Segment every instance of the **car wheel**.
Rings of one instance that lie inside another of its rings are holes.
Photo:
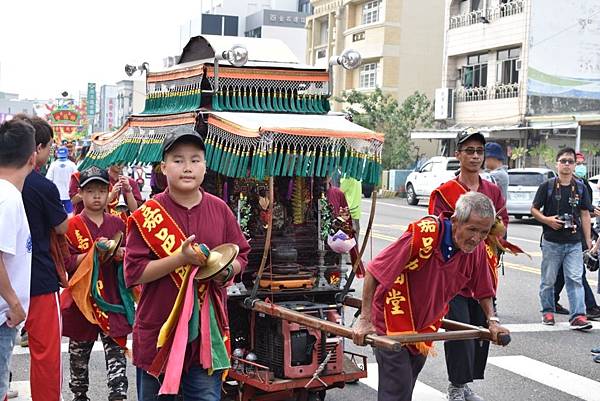
[[[408,184],[406,189],[407,195],[407,200],[408,204],[413,205],[417,205],[418,203],[418,199],[415,192],[413,187],[412,184]]]

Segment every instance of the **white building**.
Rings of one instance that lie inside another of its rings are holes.
[[[530,149],[544,142],[552,146],[579,146],[579,137],[584,141],[595,141],[600,131],[595,128],[600,121],[600,17],[600,0],[446,0],[445,35],[442,80],[442,88],[438,93],[436,105],[436,119],[448,129],[413,132],[412,139],[441,140],[437,153],[452,154],[455,134],[466,127],[478,128],[491,139],[502,144],[510,155],[512,149],[518,146]]]
[[[99,109],[99,115],[97,131],[105,132],[114,130],[119,127],[116,114],[118,89],[118,86],[114,85],[102,85],[100,90]]]
[[[202,35],[238,36],[282,39],[290,47],[299,60],[305,60],[306,43],[304,39],[306,35],[305,24],[311,9],[309,0],[201,0],[201,15],[180,26],[180,48],[184,47],[191,37]]]
[[[35,115],[35,101],[29,100],[20,99],[18,94],[4,92],[0,92],[0,123],[1,123],[16,114],[23,113],[30,115]]]

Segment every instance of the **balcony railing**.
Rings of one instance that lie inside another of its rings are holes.
[[[462,88],[458,88],[456,91],[456,102],[468,102],[490,100],[499,99],[514,98],[519,96],[520,88],[519,82],[512,84],[498,84],[484,87]]]
[[[522,13],[524,10],[524,4],[525,0],[514,0],[485,10],[481,9],[472,11],[468,13],[458,15],[450,17],[450,24],[449,29],[453,29],[472,25],[486,21],[491,22],[506,17]]]

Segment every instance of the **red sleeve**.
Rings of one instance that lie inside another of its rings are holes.
[[[78,266],[76,262],[77,260],[77,256],[82,252],[79,252],[78,248],[77,248],[69,243],[68,244],[69,254],[69,258],[65,260],[65,268],[68,274],[70,279],[77,269]]]
[[[129,182],[134,198],[139,206],[143,203],[143,199],[137,183],[133,178],[129,178]]]
[[[124,268],[125,282],[127,287],[132,287],[136,285],[149,262],[155,259],[154,255],[143,240],[136,224],[132,220],[128,227],[126,240],[127,246],[124,261]]]
[[[79,183],[76,177],[72,174],[70,178],[69,187],[69,197],[72,198],[79,192]]]
[[[495,296],[494,282],[487,260],[485,253],[485,247],[482,242],[473,255],[474,257],[475,267],[471,279],[468,284],[468,288],[473,292],[473,298],[478,300],[489,297]]]
[[[394,282],[404,269],[406,264],[409,260],[410,254],[410,243],[412,239],[412,233],[406,231],[401,237],[378,254],[375,259],[368,264],[367,269],[376,280],[381,285],[387,290],[391,288]]]
[[[444,212],[451,212],[453,211],[445,202],[442,197],[438,194],[434,197],[433,210],[432,215],[437,216]]]
[[[501,190],[498,188],[496,196],[496,200],[494,202],[496,210],[503,210],[500,212],[500,216],[503,222],[505,227],[507,228],[509,223],[509,218],[506,205],[506,201],[503,196]]]

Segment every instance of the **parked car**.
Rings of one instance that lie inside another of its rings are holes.
[[[598,184],[600,180],[600,174],[590,177],[588,180],[589,184],[592,189],[592,200],[593,206],[599,206],[600,204],[600,189],[598,188]]]
[[[509,182],[507,197],[507,210],[508,214],[520,219],[525,216],[531,216],[531,206],[539,185],[548,179],[556,176],[555,172],[546,168],[520,168],[508,170]]]
[[[451,157],[436,156],[431,158],[418,169],[410,173],[406,179],[405,188],[407,195],[407,200],[410,205],[417,205],[420,198],[426,198],[430,196],[431,192],[443,183],[455,177],[455,173],[459,168],[459,162],[457,158]]]

